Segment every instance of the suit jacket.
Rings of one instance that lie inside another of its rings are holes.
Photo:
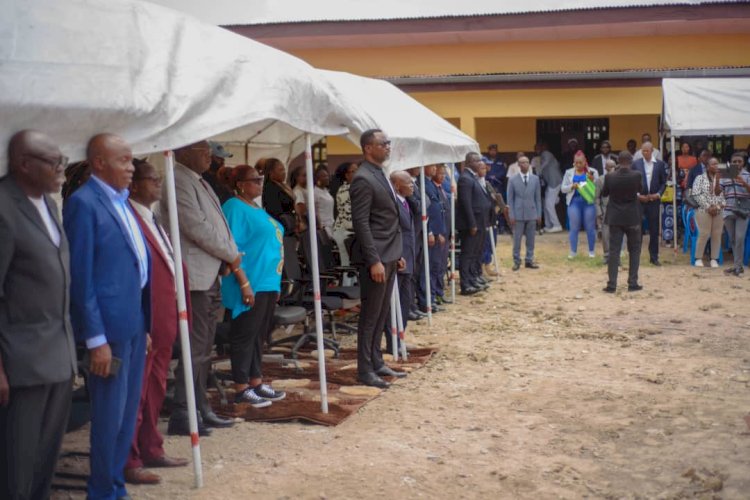
[[[666,164],[660,160],[654,160],[654,163],[650,186],[646,186],[647,178],[645,168],[645,161],[641,158],[633,163],[631,169],[640,172],[642,176],[642,188],[640,192],[642,194],[654,194],[658,193],[661,197],[666,187],[667,177],[667,171]]]
[[[593,168],[596,170],[599,176],[602,176],[605,170],[605,164],[607,159],[612,159],[616,161],[618,159],[616,155],[610,153],[610,154],[605,157],[605,155],[601,154],[596,155],[593,160],[591,166]]]
[[[689,171],[686,185],[688,189],[692,189],[692,188],[696,178],[704,173],[705,173],[706,167],[701,163],[697,163],[696,166],[692,167]]]
[[[406,264],[405,269],[399,272],[403,274],[413,274],[415,270],[416,252],[417,240],[411,206],[407,200],[407,205],[409,209],[400,204],[399,209],[399,224],[401,233],[402,245],[402,252],[401,257],[403,257]]]
[[[350,188],[352,220],[355,235],[352,247],[351,261],[353,264],[370,266],[379,262],[386,263],[396,261],[402,256],[402,242],[399,224],[399,204],[382,169],[364,160],[353,179]]]
[[[39,213],[10,174],[0,181],[0,353],[10,386],[15,387],[57,383],[70,379],[77,370],[73,331],[68,313],[70,300],[69,248],[54,201],[48,196],[43,197],[60,233],[60,246],[55,246]]]
[[[642,208],[636,195],[643,190],[642,174],[638,171],[621,168],[605,175],[601,196],[609,198],[605,214],[604,222],[609,225],[626,226],[640,225],[642,218]]]
[[[489,195],[479,182],[478,177],[467,168],[461,173],[458,182],[457,204],[456,215],[456,230],[469,230],[475,227],[481,229],[485,228],[489,226],[489,215],[492,205],[492,201]]]
[[[200,176],[179,163],[175,163],[175,183],[182,255],[189,272],[190,291],[206,291],[216,282],[222,262],[231,262],[238,256],[238,251],[221,209],[218,198],[210,187],[201,183]],[[164,195],[161,204],[161,212],[167,221],[168,213],[167,195]]]
[[[423,224],[422,223],[422,205],[423,201],[421,197],[421,176],[412,179],[414,187],[413,195],[407,198],[409,201],[410,207],[412,210],[412,216],[414,219],[414,229],[418,247],[422,245]],[[426,200],[426,210],[429,214],[430,204],[429,196]],[[425,184],[425,191],[426,193],[428,188]],[[428,185],[430,182],[428,178]]]
[[[430,202],[428,210],[428,232],[436,236],[441,235],[447,238],[450,232],[449,221],[450,206],[446,195],[442,187],[436,185],[431,180],[426,183],[426,194]]]
[[[523,221],[536,220],[542,217],[541,185],[538,176],[528,173],[528,184],[524,184],[523,179],[523,173],[510,178],[508,188],[508,198],[507,202],[509,209],[509,214],[511,219]]]
[[[71,256],[71,317],[77,341],[81,342],[105,334],[108,343],[115,343],[131,340],[135,335],[150,331],[150,289],[149,282],[142,290],[139,269],[139,257],[126,228],[105,191],[91,178],[70,196],[64,207],[64,227],[70,244]],[[144,324],[140,324],[135,320],[143,315]]]
[[[151,296],[152,324],[150,332],[154,349],[171,347],[174,343],[178,332],[178,314],[175,278],[169,264],[168,256],[164,254],[157,239],[159,236],[154,234],[138,212],[134,209],[133,212],[146,240],[151,256],[151,272],[150,276]],[[191,321],[190,306],[190,299],[187,269],[183,261],[183,273],[185,280],[185,292],[188,315],[188,321]]]

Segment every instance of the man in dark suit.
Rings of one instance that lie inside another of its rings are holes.
[[[600,147],[600,154],[596,155],[593,160],[591,166],[593,168],[598,172],[599,176],[603,175],[605,171],[605,165],[607,160],[611,159],[615,161],[617,160],[616,155],[612,154],[611,149],[611,143],[607,140],[602,140]]]
[[[667,175],[666,163],[653,157],[653,145],[649,142],[644,142],[641,148],[642,157],[633,163],[632,170],[640,172],[642,176],[642,186],[639,197],[648,226],[649,232],[649,251],[651,264],[659,266],[659,236],[661,197],[666,187]]]
[[[68,199],[64,208],[64,227],[70,243],[71,255],[71,316],[77,340],[86,344],[90,356],[88,386],[91,403],[91,445],[88,499],[129,498],[125,487],[124,470],[133,436],[141,394],[148,333],[150,327],[149,250],[134,215],[127,202],[128,190],[134,169],[131,148],[122,138],[111,134],[102,134],[91,138],[87,150],[87,158],[92,170],[92,177]]]
[[[428,239],[430,262],[431,301],[435,311],[438,306],[438,300],[445,303],[444,290],[444,277],[447,271],[448,251],[448,244],[450,229],[449,219],[450,215],[450,204],[447,196],[442,186],[445,178],[445,165],[436,165],[434,174],[426,186],[426,193],[431,202],[428,214]]]
[[[405,264],[397,273],[397,278],[401,311],[403,320],[403,327],[406,328],[409,316],[411,302],[414,298],[413,275],[416,271],[419,264],[416,260],[416,236],[414,219],[413,215],[415,204],[409,201],[415,187],[409,173],[402,171],[396,171],[391,174],[390,179],[399,203],[399,224],[401,232],[402,246],[401,257]],[[386,342],[386,352],[392,352],[391,323],[389,314],[386,321],[387,325],[385,330]]]
[[[69,318],[69,250],[55,203],[49,194],[61,191],[67,159],[47,136],[35,131],[22,131],[12,137],[8,148],[9,174],[0,181],[0,499],[45,499],[49,497],[52,477],[69,415],[73,377],[77,371],[73,333]]]
[[[408,198],[410,206],[413,207],[412,214],[414,220],[415,242],[415,268],[413,273],[411,274],[413,282],[412,293],[412,302],[413,306],[410,310],[412,319],[419,319],[427,316],[426,282],[425,281],[424,256],[422,212],[421,181],[421,170],[418,166],[407,170],[411,178],[413,194]],[[426,211],[429,211],[430,205],[429,197],[424,201]],[[430,166],[425,166],[425,176],[429,177]]]
[[[459,264],[461,295],[473,295],[486,287],[478,281],[482,277],[477,274],[477,270],[481,270],[481,255],[484,242],[486,238],[486,229],[489,224],[488,218],[492,204],[491,199],[480,183],[478,177],[478,172],[483,165],[480,155],[476,153],[467,153],[465,161],[465,167],[459,178],[458,183],[456,218],[456,228],[459,233],[461,243],[460,266]]]
[[[151,300],[152,308],[151,349],[146,358],[143,387],[134,438],[125,470],[125,481],[135,484],[157,484],[161,477],[143,467],[174,467],[188,465],[188,460],[166,456],[163,446],[163,438],[158,428],[158,420],[166,393],[167,379],[174,344],[178,331],[178,318],[173,249],[166,232],[150,208],[162,198],[162,179],[151,164],[142,160],[134,160],[135,171],[130,189],[130,203],[137,221],[143,233],[151,255]],[[189,291],[186,286],[185,295],[189,300]],[[187,281],[187,270],[183,271]]]
[[[701,150],[699,155],[697,164],[689,170],[687,181],[686,183],[687,189],[692,189],[694,183],[696,178],[706,172],[709,160],[713,155],[712,151],[706,149]]]
[[[355,237],[352,247],[352,263],[360,268],[361,307],[358,328],[358,379],[362,384],[383,388],[390,386],[380,376],[404,376],[405,374],[394,371],[384,364],[380,347],[382,334],[388,314],[395,273],[399,267],[403,268],[401,232],[399,226],[399,205],[392,187],[383,171],[383,164],[390,156],[390,141],[384,131],[372,129],[364,132],[359,140],[365,159],[353,178],[350,188],[352,204],[352,219]]]
[[[641,229],[642,213],[642,205],[639,201],[639,194],[643,189],[642,173],[631,169],[632,156],[628,151],[624,151],[619,154],[619,168],[605,176],[601,196],[609,197],[604,220],[609,227],[609,244],[610,252],[608,260],[608,282],[604,292],[612,293],[616,291],[618,270],[620,263],[620,251],[622,244],[623,235],[627,235],[627,243],[629,254],[629,268],[628,291],[637,291],[643,288],[638,283],[638,274],[640,258],[642,233]]]
[[[518,161],[521,172],[510,179],[508,189],[508,202],[510,222],[513,229],[513,256],[514,262],[513,271],[519,271],[521,263],[520,251],[522,238],[525,237],[526,243],[525,268],[537,269],[538,265],[534,261],[534,249],[536,230],[540,227],[543,208],[541,200],[541,185],[538,177],[530,172],[530,161],[527,156],[522,156]]]

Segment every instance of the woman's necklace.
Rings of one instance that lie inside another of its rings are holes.
[[[245,194],[243,193],[239,195],[239,197],[240,199],[247,204],[255,208],[259,208],[256,202],[245,198]]]

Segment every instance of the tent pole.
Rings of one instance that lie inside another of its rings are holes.
[[[451,218],[451,227],[450,242],[451,274],[450,278],[451,288],[451,300],[455,305],[456,297],[456,244],[455,211],[456,203],[457,187],[455,177],[455,163],[451,163],[451,204],[450,208]]]
[[[315,209],[313,167],[310,134],[305,134],[305,160],[307,176],[307,197],[308,228],[310,243],[310,252],[314,298],[314,307],[318,357],[321,404],[321,410],[323,414],[328,414],[327,388],[323,331],[323,327],[318,250],[316,215]]]
[[[673,242],[675,257],[676,259],[677,249],[677,231],[678,225],[677,202],[677,189],[676,164],[675,137],[670,131],[671,158],[672,162],[672,168],[673,192],[673,206],[674,230]]]
[[[392,345],[392,354],[394,361],[398,361],[398,344],[397,321],[397,315],[396,311],[397,303],[396,295],[399,294],[394,282],[394,286],[390,300],[390,325]]]
[[[426,302],[427,302],[428,326],[432,326],[432,312],[431,291],[429,259],[428,230],[428,223],[426,203],[426,183],[425,168],[423,164],[420,168],[421,181],[420,188],[422,220],[423,240],[424,271]]]
[[[400,347],[401,359],[405,362],[408,358],[408,354],[406,350],[405,337],[405,331],[401,307],[398,283],[398,276],[397,273],[394,277],[394,283],[396,310],[396,320],[398,331],[398,337],[401,343]]]
[[[174,160],[172,151],[165,151],[165,172],[168,204],[169,210],[169,226],[174,255],[175,282],[177,299],[179,332],[186,398],[193,459],[194,477],[194,488],[202,488],[203,480],[196,405],[193,377],[190,342],[188,327],[188,316],[185,291],[185,280],[183,272],[183,265],[176,199],[176,195],[174,175]]]

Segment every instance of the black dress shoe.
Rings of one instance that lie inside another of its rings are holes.
[[[520,264],[519,262],[515,262],[512,268],[513,271],[518,271],[520,268]]]
[[[168,425],[167,433],[170,435],[189,436],[191,435],[188,419],[170,419]],[[199,436],[206,437],[211,436],[211,430],[199,421],[198,428]]]
[[[478,293],[480,290],[474,287],[469,287],[462,289],[460,292],[461,295],[472,295]]]
[[[413,311],[410,311],[407,317],[409,321],[417,321],[423,318],[423,316],[415,314]]]
[[[525,268],[534,269],[539,269],[539,265],[533,262],[528,262],[526,263],[525,264]]]
[[[427,316],[427,314],[426,313],[421,311],[419,309],[415,309],[411,311],[420,318],[423,318]]]
[[[629,285],[628,287],[628,291],[631,292],[639,291],[643,289],[643,286],[639,285]]]
[[[206,412],[203,416],[203,422],[205,426],[215,428],[228,428],[234,426],[234,420],[230,419],[221,418],[212,411],[210,412]]]
[[[445,309],[436,304],[433,304],[431,307],[433,313],[442,312],[446,311],[445,310]]]
[[[652,265],[657,266],[661,266],[661,264],[658,259],[651,259],[650,262]]]
[[[358,375],[357,379],[361,384],[374,387],[383,388],[383,389],[388,388],[390,384],[382,379],[374,373],[368,373],[364,374]]]
[[[616,292],[616,288],[607,286],[608,287],[604,287],[603,290],[606,293],[610,293],[612,294]]]
[[[481,276],[477,276],[475,279],[475,281],[481,285],[487,285],[488,283],[488,281]]]
[[[381,376],[389,376],[399,378],[407,377],[407,373],[403,372],[399,372],[395,371],[386,365],[384,365],[379,369],[375,371],[376,375]]]

